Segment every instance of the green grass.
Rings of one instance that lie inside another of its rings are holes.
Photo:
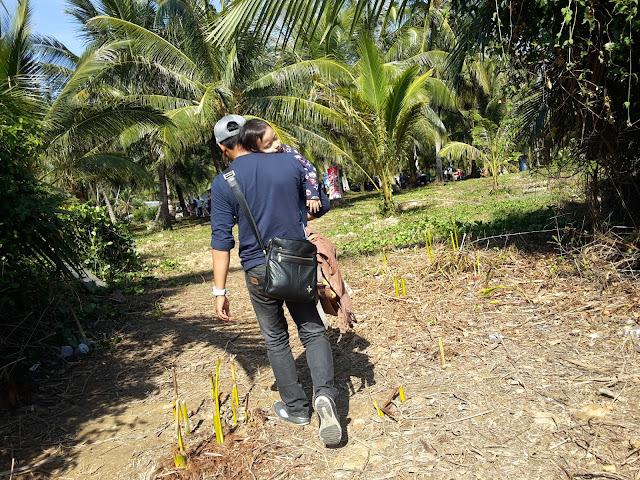
[[[143,253],[143,257],[147,263],[160,268],[169,267],[174,261],[179,265],[183,259],[194,251],[194,246],[205,248],[210,244],[211,234],[210,223],[208,219],[200,219],[196,220],[183,220],[176,223],[171,230],[148,230],[145,226],[135,229],[133,233],[140,249]]]
[[[556,219],[560,227],[570,223],[580,227],[584,219],[585,212],[581,191],[575,181],[559,179],[550,181],[545,177],[532,175],[529,171],[500,176],[500,188],[495,192],[491,192],[492,178],[470,179],[438,186],[433,184],[418,188],[405,190],[393,196],[399,211],[391,217],[383,217],[379,212],[380,196],[377,192],[349,193],[342,202],[333,204],[331,212],[311,224],[333,241],[342,256],[376,253],[384,249],[424,246],[426,233],[429,228],[435,242],[450,242],[450,232],[456,227],[459,243],[465,235],[465,242],[494,235],[550,229],[556,227]],[[141,229],[134,233],[147,265],[164,269],[180,267],[194,248],[208,248],[210,237],[210,225],[208,221],[180,221],[173,230],[161,232]]]
[[[435,241],[449,241],[455,223],[459,243],[466,234],[465,241],[507,233],[527,232],[555,228],[557,219],[559,227],[571,223],[581,223],[584,216],[581,197],[577,184],[568,180],[556,180],[550,183],[544,178],[525,172],[500,176],[500,188],[496,192],[491,191],[492,182],[490,178],[470,179],[460,182],[453,182],[440,186],[434,185],[403,191],[393,196],[399,208],[396,214],[388,218],[381,216],[378,209],[379,196],[373,192],[348,194],[344,202],[315,224],[323,233],[334,241],[342,255],[357,255],[377,252],[384,248],[399,248],[425,245],[425,233],[430,229]]]

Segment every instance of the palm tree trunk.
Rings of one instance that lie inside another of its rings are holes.
[[[105,202],[110,218],[112,224],[115,225],[117,224],[117,219],[114,212],[114,211],[105,189],[103,185],[102,190],[103,195]]]
[[[435,146],[436,168],[436,182],[440,184],[444,182],[442,157],[440,156],[441,144],[441,138],[440,133],[436,128],[435,135]]]
[[[343,173],[342,176],[342,187],[344,192],[348,192],[352,190],[351,189],[348,178],[347,178],[346,174]]]
[[[493,185],[493,189],[495,192],[498,188],[498,173],[499,167],[498,163],[497,152],[495,151],[495,147],[492,146],[491,152],[492,158],[492,163]]]
[[[170,229],[172,224],[172,219],[168,207],[168,197],[166,183],[166,165],[162,162],[160,162],[157,167],[159,191],[159,208],[156,220],[161,229]]]
[[[184,215],[187,215],[187,211],[186,204],[184,197],[184,193],[180,184],[176,182],[176,193],[178,197],[179,203],[183,212]]]
[[[382,184],[383,194],[384,198],[383,213],[386,215],[392,213],[394,209],[393,204],[393,191],[391,181],[392,177],[391,173],[387,168],[383,168],[379,174]]]
[[[87,203],[89,199],[89,196],[86,185],[83,183],[72,180],[69,189],[74,196],[82,203]]]
[[[206,144],[209,148],[214,165],[216,168],[218,174],[224,171],[228,165],[225,165],[225,159],[222,155],[220,150],[216,143],[214,137]]]

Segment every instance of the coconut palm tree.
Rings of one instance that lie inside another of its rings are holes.
[[[441,94],[444,84],[432,78],[432,69],[422,74],[418,65],[408,66],[384,62],[384,57],[370,37],[361,37],[357,43],[356,60],[352,65],[328,58],[298,62],[275,71],[256,82],[252,88],[268,88],[273,94],[264,96],[261,113],[290,128],[293,134],[307,144],[312,144],[325,155],[339,155],[352,161],[365,171],[370,171],[381,179],[383,196],[383,210],[388,213],[393,209],[392,173],[407,161],[408,156],[412,155],[414,142],[423,143],[425,138],[433,137],[433,128],[445,129],[441,121],[430,106],[435,94]]]
[[[493,176],[493,191],[498,189],[498,177],[500,170],[508,161],[512,151],[513,144],[509,137],[509,133],[506,123],[497,124],[475,112],[470,113],[471,120],[474,124],[471,133],[473,140],[472,144],[454,141],[448,143],[442,148],[441,153],[444,157],[454,160],[481,160]]]
[[[495,60],[476,56],[467,58],[462,69],[464,74],[459,84],[460,98],[466,108],[460,111],[465,124],[460,125],[464,135],[470,137],[465,140],[448,142],[441,151],[442,155],[453,160],[464,160],[468,162],[481,160],[485,169],[491,173],[493,178],[493,190],[498,189],[498,173],[510,158],[512,150],[516,144],[515,132],[512,125],[517,119],[507,101],[504,90],[507,78]]]
[[[438,95],[433,96],[431,106],[441,119],[443,124],[448,126],[451,122],[455,122],[459,106],[456,78],[451,69],[450,54],[455,49],[458,42],[458,38],[447,14],[447,6],[441,0],[435,0],[428,3],[417,4],[408,18],[398,29],[392,40],[388,56],[388,62],[393,59],[406,65],[418,64],[423,69],[433,69],[433,77],[443,82]],[[435,158],[436,182],[443,182],[443,164],[440,150],[449,133],[447,128],[446,130],[434,129],[432,143]]]
[[[79,159],[99,153],[104,157],[104,149],[124,152],[135,144],[139,161],[145,160],[149,167],[156,171],[161,203],[159,220],[163,226],[168,226],[172,219],[168,211],[167,173],[189,148],[209,141],[216,112],[221,108],[226,91],[216,76],[222,69],[219,52],[204,42],[204,33],[212,13],[207,3],[194,0],[170,0],[162,2],[139,2],[132,0],[72,0],[71,14],[82,23],[89,46],[74,73],[56,99],[47,119],[59,127],[56,140],[63,142],[73,124],[61,120],[78,118],[75,109],[95,110],[97,106],[115,109],[122,114],[120,118],[113,117],[110,126],[120,128],[116,135],[104,137],[99,145],[92,144],[80,150]],[[146,155],[140,156],[140,144],[148,147]],[[71,141],[64,144],[77,150],[78,142]],[[59,156],[61,148],[57,148],[55,155]]]

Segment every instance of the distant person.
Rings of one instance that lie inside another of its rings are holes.
[[[203,203],[200,197],[198,195],[196,202],[197,213],[197,217],[202,217],[203,215]]]
[[[214,280],[213,294],[216,298],[216,313],[222,322],[231,322],[230,305],[226,295],[226,284],[230,261],[230,251],[235,245],[233,226],[238,223],[239,254],[250,298],[265,342],[267,353],[282,401],[276,402],[273,407],[276,415],[281,419],[296,425],[310,424],[310,402],[300,383],[290,344],[288,326],[283,307],[285,303],[297,328],[299,338],[305,349],[307,363],[310,369],[315,399],[313,404],[319,419],[319,436],[327,446],[339,444],[343,432],[334,403],[338,392],[334,385],[334,367],[330,342],[325,333],[325,327],[314,303],[286,302],[266,296],[263,292],[265,277],[265,257],[252,230],[224,176],[219,173],[212,182],[211,240]],[[245,123],[245,119],[237,115],[229,115],[218,121],[214,128],[215,139],[223,154],[232,161],[225,174],[233,171],[266,245],[274,237],[305,238],[304,227],[300,217],[300,210],[306,201],[306,173],[300,161],[291,153],[267,154],[250,152],[237,142],[240,129]],[[313,217],[320,217],[330,209],[327,196],[320,194],[321,208]]]
[[[445,171],[445,179],[449,181],[453,181],[452,165],[448,164]]]

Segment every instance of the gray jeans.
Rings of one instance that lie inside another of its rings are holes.
[[[261,332],[265,341],[268,356],[281,398],[291,415],[305,417],[309,415],[309,401],[299,381],[295,363],[289,341],[288,325],[283,310],[284,301],[268,297],[263,292],[265,273],[265,265],[263,264],[245,271],[245,278],[251,301],[258,320]],[[287,302],[287,307],[297,327],[299,338],[305,349],[307,361],[311,374],[315,396],[322,395],[335,399],[338,390],[334,387],[334,369],[330,342],[325,334],[325,328],[314,303]]]

